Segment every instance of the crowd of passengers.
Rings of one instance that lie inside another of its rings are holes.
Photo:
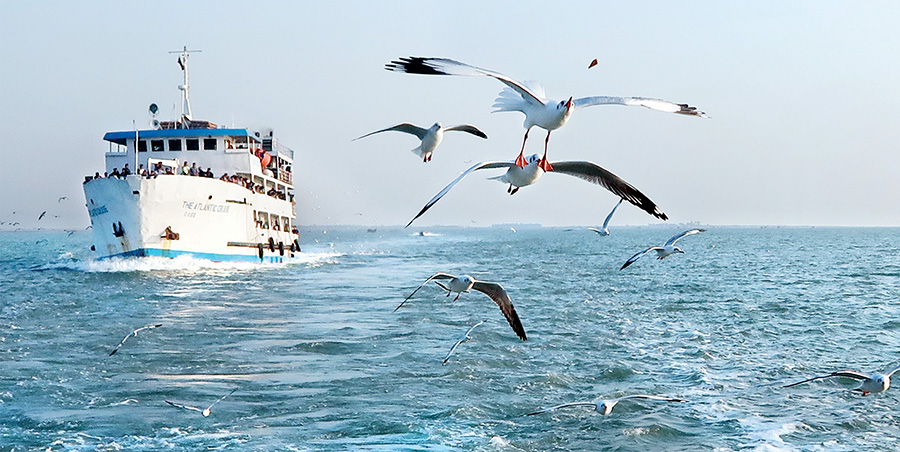
[[[290,196],[293,202],[293,195],[287,195],[282,191],[271,188],[267,191],[263,185],[257,184],[246,178],[236,175],[223,174],[219,179],[223,181],[229,182],[241,185],[250,190],[260,194],[264,193],[272,197],[283,200]],[[167,174],[171,175],[176,174],[172,167],[164,165],[158,161],[149,172],[145,169],[143,164],[140,164],[137,174],[144,177],[153,178],[161,174]],[[194,163],[190,167],[186,161],[183,166],[177,170],[177,174],[210,178],[214,178],[211,168],[207,168],[205,171]],[[123,179],[127,176],[133,173],[126,162],[121,172],[115,167],[111,173],[104,172],[101,176],[99,172],[95,172],[94,176],[85,176],[85,183],[93,179],[112,178],[118,178]]]

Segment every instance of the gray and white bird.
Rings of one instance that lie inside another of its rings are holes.
[[[463,275],[458,277],[446,273],[438,272],[427,279],[394,309],[395,312],[429,282],[434,281],[440,287],[446,291],[448,297],[453,293],[457,294],[453,301],[457,301],[462,293],[469,293],[473,289],[486,294],[497,304],[507,321],[519,338],[527,340],[526,333],[516,312],[512,302],[506,290],[499,284],[491,282],[479,281],[468,275]]]
[[[494,112],[507,111],[520,111],[526,116],[523,125],[526,130],[521,150],[515,164],[523,168],[527,163],[524,157],[524,149],[530,129],[535,126],[547,130],[544,155],[541,160],[541,167],[548,172],[552,166],[547,160],[547,149],[550,133],[561,127],[568,121],[574,110],[595,105],[612,105],[641,106],[655,110],[691,116],[706,117],[705,113],[692,106],[656,99],[637,97],[620,97],[600,96],[577,98],[570,97],[566,100],[557,102],[546,97],[543,87],[535,82],[518,82],[507,76],[494,71],[473,66],[452,59],[424,57],[405,57],[391,62],[385,65],[385,69],[396,72],[426,75],[487,76],[498,80],[507,86],[495,101]]]
[[[369,136],[375,134],[388,131],[396,131],[414,135],[421,140],[420,145],[410,151],[422,158],[425,163],[431,161],[433,152],[443,140],[445,131],[461,131],[469,133],[482,138],[487,139],[487,135],[476,127],[468,124],[458,125],[445,128],[438,122],[437,122],[427,129],[423,128],[410,123],[404,123],[400,124],[363,135],[350,141],[355,141]]]
[[[637,399],[646,399],[673,402],[686,402],[686,400],[675,398],[661,396],[641,394],[634,394],[608,400],[604,400],[589,402],[576,402],[563,404],[526,414],[529,415],[535,415],[570,407],[587,406],[593,406],[596,411],[603,415],[609,415],[615,406],[620,402],[624,400]]]
[[[609,236],[610,234],[608,227],[610,221],[612,217],[616,210],[624,199],[620,199],[605,219],[603,224],[600,229],[596,228],[586,228],[589,230],[597,233],[602,236]]]
[[[124,345],[127,340],[131,337],[136,337],[140,331],[152,329],[157,328],[162,326],[162,324],[153,324],[151,325],[147,325],[143,327],[137,329],[125,336],[122,340],[109,355],[110,356],[114,355],[122,345]]]
[[[462,337],[451,347],[443,361],[444,366],[448,361],[457,348],[464,342],[471,340],[470,333],[478,326],[486,322],[488,320],[483,320],[469,327]]]
[[[600,185],[616,195],[657,218],[666,220],[667,216],[658,207],[655,203],[629,183],[607,170],[591,162],[581,161],[562,161],[553,163],[551,172],[573,176],[594,184]],[[527,158],[527,165],[521,169],[514,161],[499,162],[501,161],[483,162],[474,165],[462,173],[430,200],[406,226],[407,227],[429,209],[465,177],[472,172],[485,169],[506,168],[506,173],[491,179],[509,184],[508,193],[514,194],[522,187],[536,183],[546,172],[540,164],[541,159],[536,153]]]
[[[658,246],[650,247],[637,253],[628,259],[619,270],[624,269],[651,251],[657,251],[657,259],[661,260],[673,254],[685,252],[679,247],[675,246],[676,242],[683,237],[694,234],[705,232],[705,229],[694,229],[685,231],[670,238],[662,247]]]
[[[844,370],[833,372],[829,374],[810,378],[802,381],[783,386],[785,388],[791,387],[815,380],[834,377],[838,377],[849,378],[861,381],[860,386],[852,390],[861,392],[864,396],[870,393],[877,393],[885,391],[890,388],[892,375],[900,370],[900,366],[884,374],[878,374],[866,375],[860,372],[849,370]]]
[[[237,391],[237,388],[232,390],[232,391],[218,399],[205,409],[181,404],[165,400],[166,403],[172,406],[189,410],[196,411],[200,412],[204,417],[208,417],[211,413],[211,409],[212,407]]]

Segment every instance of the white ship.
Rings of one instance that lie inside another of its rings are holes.
[[[184,255],[216,261],[238,261],[280,263],[300,252],[292,185],[293,151],[279,143],[270,131],[261,133],[241,128],[222,128],[208,121],[194,120],[190,109],[188,59],[191,52],[185,47],[183,51],[177,51],[183,76],[181,117],[173,121],[156,120],[158,109],[155,104],[150,105],[151,129],[110,132],[103,137],[109,144],[106,160],[106,177],[98,174],[86,177],[83,186],[93,232],[93,250],[99,259],[121,256],[150,256],[173,257]]]

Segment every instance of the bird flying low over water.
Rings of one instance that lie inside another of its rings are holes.
[[[692,229],[681,233],[670,238],[662,247],[656,246],[650,247],[637,253],[627,260],[620,270],[624,269],[651,251],[657,251],[657,259],[663,259],[675,253],[685,253],[680,247],[675,246],[676,242],[683,237],[694,234],[705,232],[705,229]]]
[[[417,136],[421,141],[420,145],[410,151],[423,158],[423,162],[427,162],[431,161],[433,152],[438,146],[442,142],[445,131],[461,131],[469,133],[482,138],[487,139],[487,135],[476,127],[468,124],[452,126],[445,128],[439,123],[436,123],[427,129],[408,123],[403,123],[384,129],[369,133],[354,139],[353,141],[375,134],[388,131],[395,131],[407,133]]]
[[[467,341],[471,339],[470,334],[476,327],[486,322],[488,320],[483,320],[468,328],[464,334],[450,349],[443,361],[443,365],[445,365],[455,351],[462,343]]]
[[[594,228],[588,228],[588,230],[595,232],[602,236],[606,236],[610,235],[609,228],[608,230],[608,225],[613,215],[618,207],[624,199],[620,199],[605,219],[603,224],[600,229]]]
[[[554,163],[552,172],[577,177],[588,182],[602,186],[611,192],[657,218],[665,220],[669,217],[658,208],[655,203],[629,183],[607,170],[591,162],[579,161],[562,161]],[[462,173],[430,200],[412,220],[408,223],[406,227],[422,215],[453,188],[458,183],[469,174],[478,170],[500,168],[506,168],[507,172],[503,175],[491,178],[509,184],[508,192],[513,195],[522,187],[531,185],[538,181],[546,172],[540,165],[540,158],[536,153],[528,157],[526,167],[520,168],[513,161],[499,162],[482,162],[474,165]]]
[[[610,414],[615,405],[624,400],[635,399],[646,399],[673,402],[686,402],[686,400],[668,397],[642,394],[637,394],[633,395],[629,395],[609,400],[603,400],[591,402],[576,402],[563,404],[526,414],[530,416],[557,410],[563,408],[582,406],[593,406],[595,410],[603,415]]]
[[[885,374],[880,374],[866,375],[856,371],[848,370],[844,370],[833,372],[829,374],[810,378],[802,381],[783,386],[785,388],[791,387],[815,380],[833,377],[840,377],[849,378],[862,381],[860,386],[852,390],[861,392],[864,396],[870,393],[877,393],[885,391],[890,388],[892,375],[900,370],[900,366]]]
[[[180,404],[166,400],[164,401],[168,404],[172,406],[189,410],[196,411],[200,412],[204,417],[208,417],[211,413],[211,408],[216,404],[220,402],[238,390],[235,387],[232,391],[218,399],[209,406],[207,408],[203,409],[196,407]]]
[[[466,274],[458,277],[445,273],[439,272],[428,278],[394,309],[394,313],[423,287],[429,282],[433,281],[447,292],[448,297],[453,293],[457,293],[454,301],[458,300],[461,293],[467,293],[472,289],[479,291],[487,295],[497,304],[510,325],[519,338],[527,340],[526,333],[517,314],[509,296],[505,289],[499,284],[491,282],[479,281]]]
[[[122,340],[109,355],[110,356],[114,355],[123,344],[132,336],[136,337],[140,331],[152,329],[157,328],[162,326],[162,324],[154,324],[152,325],[148,325],[137,329],[125,336]]]
[[[544,155],[541,161],[541,168],[548,172],[551,166],[547,159],[547,149],[550,133],[564,125],[576,109],[597,105],[614,105],[641,106],[655,110],[692,116],[706,117],[705,113],[692,106],[656,99],[637,97],[620,97],[598,96],[564,100],[559,102],[547,98],[541,85],[534,82],[518,82],[498,72],[469,65],[452,59],[423,57],[408,57],[386,63],[385,69],[396,72],[427,75],[484,76],[493,77],[507,86],[495,101],[494,112],[505,111],[519,111],[526,115],[523,125],[526,129],[521,151],[515,162],[517,166],[524,167],[527,163],[524,157],[524,149],[530,129],[535,126],[547,130]]]

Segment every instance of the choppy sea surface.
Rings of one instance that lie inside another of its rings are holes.
[[[686,252],[658,262],[649,255],[623,271],[618,269],[630,255],[681,231],[674,227],[615,228],[608,238],[580,228],[432,228],[424,235],[408,228],[305,228],[300,239],[305,253],[290,266],[227,264],[190,259],[132,259],[96,261],[90,257],[88,232],[0,232],[0,450],[7,451],[220,451],[697,451],[872,451],[900,449],[900,383],[886,392],[862,396],[851,391],[856,382],[833,377],[783,389],[782,385],[841,369],[881,373],[900,364],[900,228],[713,228],[678,242]],[[530,339],[519,341],[491,299],[475,290],[454,301],[431,283],[395,313],[394,308],[426,278],[439,271],[498,282],[507,289]],[[524,414],[566,402],[596,400],[642,393],[684,398],[688,402],[622,401],[608,417],[583,407],[532,416]],[[487,319],[445,364],[441,363],[453,343],[474,323]],[[214,406],[210,416],[168,405],[165,400],[203,408],[234,389],[234,393]],[[163,324],[132,337],[112,356],[108,355],[129,331],[148,324]]]

